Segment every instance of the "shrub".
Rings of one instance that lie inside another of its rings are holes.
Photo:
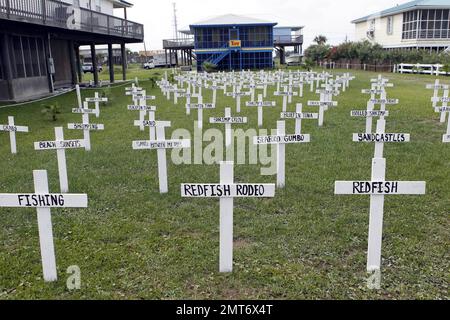
[[[54,104],[43,105],[42,114],[46,115],[50,117],[52,121],[57,121],[57,115],[60,114],[61,114],[60,107],[58,103],[54,103]]]

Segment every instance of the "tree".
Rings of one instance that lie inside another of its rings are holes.
[[[330,51],[330,46],[326,45],[311,45],[310,47],[306,49],[305,53],[305,57],[306,57],[317,63],[329,57]]]
[[[325,45],[327,43],[328,39],[327,40],[326,36],[322,35],[319,35],[314,38],[314,42],[318,44],[319,45]]]

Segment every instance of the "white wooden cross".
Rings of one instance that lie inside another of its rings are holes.
[[[185,97],[186,99],[186,105],[185,103],[186,113],[188,115],[190,115],[191,111],[189,106],[191,105],[191,98],[195,98],[195,97],[199,98],[200,97],[196,94],[191,93],[191,90],[189,86],[187,90],[185,93],[182,93],[178,96],[181,97]]]
[[[203,101],[203,97],[200,95],[199,95],[197,104],[191,104],[187,105],[188,108],[193,109],[197,109],[198,111],[198,129],[202,129],[203,127],[203,109],[215,109],[216,106],[213,104],[204,104]]]
[[[434,84],[428,84],[426,85],[426,89],[432,90],[434,91],[432,99],[433,104],[432,107],[435,108],[437,107],[437,103],[436,99],[438,98],[439,92],[441,90],[449,89],[450,86],[448,85],[444,85],[440,84],[440,80],[438,79],[437,79]]]
[[[295,134],[297,135],[301,135],[302,129],[302,120],[313,120],[318,119],[319,115],[318,113],[303,113],[303,107],[301,103],[296,104],[296,112],[282,112],[280,116],[281,119],[295,119]]]
[[[443,143],[450,143],[450,107],[446,107],[447,109],[447,113],[449,113],[448,119],[447,130],[446,134],[443,137]]]
[[[134,121],[134,126],[140,126],[149,127],[149,133],[150,141],[152,141],[156,140],[156,128],[159,127],[171,127],[171,122],[167,121],[155,121],[155,117],[153,113],[149,113],[149,120],[140,121],[138,120]]]
[[[371,181],[337,181],[335,184],[335,195],[370,195],[370,211],[369,234],[368,247],[367,272],[381,271],[381,260],[382,238],[384,207],[384,199],[386,195],[424,195],[426,191],[426,182],[414,182],[386,181],[386,159],[382,158],[374,158],[372,166],[372,177]]]
[[[77,83],[76,88],[76,92],[78,104],[78,107],[81,108],[83,107],[82,102],[82,100],[80,87]]]
[[[35,194],[0,194],[0,207],[19,208],[35,208],[37,212],[37,217],[39,237],[43,274],[44,282],[52,282],[57,281],[57,271],[53,235],[51,215],[51,208],[87,208],[88,204],[88,198],[86,194],[49,194],[47,171],[33,170]]]
[[[283,96],[283,104],[282,111],[284,112],[288,111],[287,110],[288,97],[297,96],[298,94],[297,92],[293,92],[292,89],[287,90],[287,86],[284,86],[284,91],[278,91],[274,92],[274,96]]]
[[[133,104],[134,105],[138,105],[139,101],[138,103],[137,95],[142,93],[143,88],[138,87],[137,88],[133,82],[132,87],[127,87],[126,89],[126,93],[124,93],[128,96],[132,96]],[[81,105],[80,108],[82,107]]]
[[[29,132],[29,128],[25,126],[16,126],[14,121],[14,117],[9,115],[8,120],[8,124],[6,125],[0,125],[0,131],[7,132],[9,132],[10,138],[10,143],[11,153],[13,154],[17,154],[17,150],[16,135],[17,132],[25,132],[25,133]]]
[[[146,91],[147,90],[142,90],[140,93],[136,94],[136,96],[138,103],[142,108],[139,109],[139,121],[144,121],[146,116],[147,112],[154,115],[155,110],[156,112],[156,108],[157,107],[153,106],[148,107],[147,101],[152,101],[156,100],[156,96],[147,96]],[[144,131],[145,129],[142,125],[139,130]]]
[[[227,107],[226,109],[225,107],[225,116],[223,117],[211,117],[210,119],[210,123],[213,124],[225,124],[225,143],[226,147],[227,147],[231,146],[232,142],[232,132],[231,125],[234,124],[246,124],[248,121],[247,117],[232,117],[231,114],[231,108]]]
[[[277,144],[277,188],[285,188],[285,144],[291,144],[310,143],[310,134],[302,134],[286,135],[285,125],[285,121],[277,121],[277,135],[273,136],[258,136],[254,137],[254,145],[262,145]]]
[[[68,125],[68,129],[71,130],[82,130],[84,135],[85,145],[85,150],[87,151],[91,151],[90,131],[100,131],[104,130],[104,125],[102,124],[90,124],[89,117],[89,113],[83,113],[82,116],[82,123],[69,123]],[[84,101],[84,109],[88,110],[88,103]]]
[[[380,118],[377,122],[377,128],[376,133],[357,133],[353,134],[353,142],[375,143],[375,158],[383,158],[384,147],[384,143],[405,143],[410,142],[410,134],[402,133],[385,133],[386,120]]]
[[[389,79],[382,78],[382,75],[379,75],[377,79],[371,79],[371,83],[375,85],[375,88],[386,91],[385,90],[385,88],[389,87],[393,87],[395,86],[391,83],[389,83]]]
[[[380,105],[380,111],[386,111],[386,106],[389,105],[397,105],[399,104],[399,100],[397,99],[387,99],[386,96],[386,92],[383,92],[380,99],[371,99],[370,101],[372,105]],[[383,119],[383,116],[382,117]]]
[[[58,169],[59,173],[60,187],[61,192],[65,193],[69,192],[69,185],[68,180],[66,159],[65,150],[68,149],[72,149],[85,148],[85,140],[64,140],[64,135],[62,127],[55,127],[55,141],[45,141],[35,142],[34,146],[36,151],[56,150],[57,152]]]
[[[262,127],[263,125],[263,108],[266,107],[274,107],[276,106],[276,102],[274,101],[263,101],[263,96],[264,95],[260,94],[258,96],[258,101],[254,101],[246,102],[246,106],[249,107],[257,107],[258,109],[258,127]]]
[[[139,104],[141,105],[128,105],[127,108],[130,111],[139,111],[140,113],[140,118],[143,120],[139,120],[141,124],[140,127],[139,125],[141,131],[145,131],[145,125],[144,127],[143,123],[145,120],[145,114],[148,112],[150,119],[150,120],[154,120],[155,114],[156,110],[157,110],[156,106],[150,106]]]
[[[243,88],[251,90],[250,91],[250,96],[251,96],[250,100],[253,101],[255,100],[255,95],[256,87],[257,87],[255,83],[253,82],[249,83],[251,84],[245,85],[244,84]]]
[[[169,89],[169,92],[173,92],[174,94],[174,104],[177,105],[178,103],[178,98],[181,96],[179,95],[185,93],[186,90],[184,89],[180,89],[179,90],[178,85],[174,85],[173,87]]]
[[[339,104],[335,101],[328,101],[322,100],[323,97],[321,93],[321,100],[319,101],[308,101],[307,104],[309,106],[318,106],[319,108],[318,124],[321,128],[323,126],[324,122],[324,113],[327,107],[332,106],[334,107],[338,105]]]
[[[214,81],[212,85],[210,85],[207,87],[208,89],[213,90],[213,97],[212,102],[215,106],[216,105],[217,99],[217,90],[221,89],[220,88],[217,84],[218,83]]]
[[[434,104],[436,104],[435,111],[441,113],[440,121],[441,123],[445,123],[446,117],[447,112],[445,112],[447,106],[450,101],[449,94],[449,89],[444,89],[444,92],[443,97],[432,98],[433,105]],[[442,103],[442,108],[437,108],[437,103],[440,102]]]
[[[367,103],[367,111],[364,115],[360,115],[366,118],[366,133],[372,133],[373,123],[373,119],[374,105],[371,101],[376,99],[377,95],[381,96],[381,95],[386,92],[384,88],[380,89],[377,89],[376,83],[372,83],[371,88],[372,89],[363,89],[362,92],[364,94],[370,94],[370,98]],[[352,111],[352,116],[357,117],[360,113],[355,113],[354,115]],[[377,116],[376,114],[375,112],[375,116]],[[387,113],[386,116],[388,115]]]
[[[152,141],[153,140],[133,141],[132,146],[134,150],[157,150],[158,164],[159,188],[161,194],[168,193],[167,165],[166,150],[171,149],[190,148],[191,142],[190,140],[166,140],[165,135],[165,128],[164,124],[168,123],[160,123],[160,126],[156,125],[156,129],[157,139]]]
[[[220,198],[220,247],[219,270],[222,273],[229,273],[233,271],[233,216],[234,198],[273,198],[275,195],[275,184],[234,184],[234,162],[221,162],[220,167],[220,184],[201,184],[187,183],[181,185],[181,196],[185,198]]]
[[[246,96],[250,96],[251,94],[251,92],[241,92],[241,87],[237,85],[236,92],[228,93],[227,92],[227,96],[230,96],[236,99],[236,112],[239,113],[241,112],[241,97]]]
[[[95,92],[95,97],[93,98],[87,98],[86,97],[85,102],[90,103],[95,103],[96,117],[99,118],[100,112],[100,102],[108,102],[108,98],[100,98],[98,92]]]

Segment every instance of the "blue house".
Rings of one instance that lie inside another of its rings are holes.
[[[274,27],[277,23],[230,14],[218,17],[190,25],[191,32],[194,34],[194,49],[197,59],[197,67],[200,72],[204,63],[208,62],[217,66],[216,70],[233,70],[273,68],[274,34]]]

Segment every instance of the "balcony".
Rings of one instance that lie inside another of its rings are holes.
[[[291,36],[287,35],[286,36],[282,35],[284,36],[274,36],[274,45],[277,46],[292,46],[299,45],[303,44],[303,35],[295,35]]]
[[[77,31],[93,33],[128,39],[131,42],[142,42],[144,38],[144,30],[143,25],[117,17],[97,12],[83,8],[79,8],[80,12],[79,18],[76,25],[72,25],[68,22],[73,14],[73,6],[58,0],[0,0],[0,19],[28,23]]]
[[[194,47],[194,37],[189,37],[191,38],[175,39],[171,39],[163,40],[163,48],[166,49],[193,49]]]

